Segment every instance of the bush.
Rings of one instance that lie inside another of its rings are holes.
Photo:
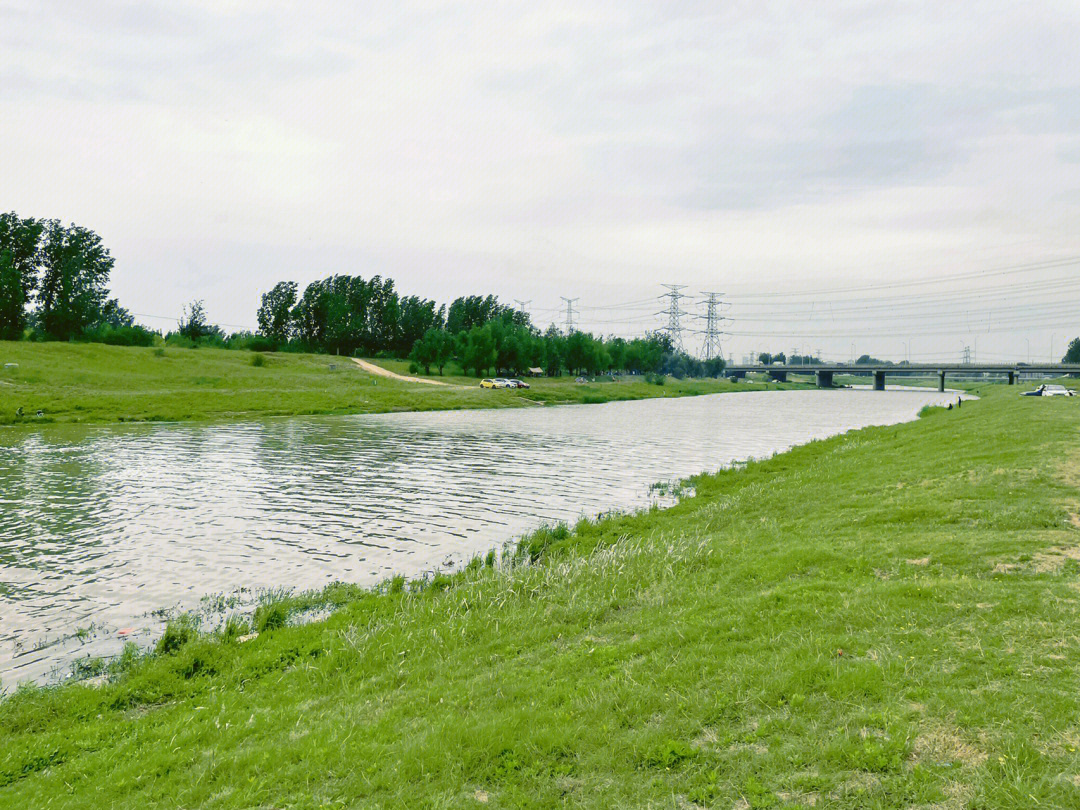
[[[164,634],[158,642],[154,650],[160,654],[175,654],[184,646],[196,638],[197,632],[194,621],[187,614],[167,624]]]
[[[164,341],[165,345],[172,347],[192,349],[197,348],[197,343],[190,338],[175,332],[166,335]]]
[[[262,632],[276,629],[286,626],[289,613],[286,603],[281,600],[261,605],[257,608],[253,617],[253,624],[258,632]]]
[[[650,372],[645,375],[645,383],[661,386],[665,385],[666,375]]]
[[[225,342],[227,349],[246,350],[257,352],[274,352],[278,350],[279,346],[278,342],[270,338],[260,335],[247,332],[240,332],[230,335]]]
[[[222,629],[221,634],[225,639],[232,639],[246,635],[250,632],[250,626],[247,621],[236,615],[229,617]]]
[[[152,346],[159,335],[140,326],[123,326],[117,327],[106,323],[85,331],[79,338],[79,342],[88,342],[122,346]]]
[[[266,359],[264,355],[259,353],[254,353],[250,359],[250,364],[254,367],[262,367],[266,365]]]
[[[202,347],[215,348],[228,348],[224,338],[219,334],[203,336],[196,340],[186,335],[176,332],[166,334],[164,341],[165,345],[172,347],[194,349]]]

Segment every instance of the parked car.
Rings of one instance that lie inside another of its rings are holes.
[[[497,387],[494,380],[489,378],[481,379],[480,387],[486,389],[492,389]]]
[[[1031,391],[1021,393],[1024,396],[1076,396],[1075,390],[1066,388],[1062,385],[1050,384],[1044,384]]]
[[[531,387],[529,383],[519,379],[514,378],[509,380],[512,387],[520,389],[528,389]]]
[[[494,382],[496,388],[510,388],[514,387],[508,379],[504,378],[495,378]]]

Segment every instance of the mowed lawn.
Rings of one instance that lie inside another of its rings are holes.
[[[1015,387],[984,387],[983,399],[903,425],[858,431],[697,481],[697,495],[672,508],[539,533],[521,546],[517,564],[477,562],[467,571],[418,585],[393,582],[376,594],[336,588],[324,596],[339,607],[325,622],[274,628],[263,611],[254,641],[205,637],[118,668],[110,684],[22,690],[0,703],[0,806],[16,808],[626,807],[1065,808],[1080,807],[1080,401],[1018,397]]]
[[[244,418],[283,415],[351,413],[529,406],[537,404],[590,403],[661,396],[680,396],[754,388],[721,380],[668,380],[664,386],[649,385],[639,378],[612,383],[575,384],[573,376],[536,380],[529,391],[479,390],[477,378],[446,378],[452,387],[403,382],[367,374],[347,358],[319,355],[202,349],[119,347],[97,344],[0,342],[0,424],[63,422],[171,421]],[[388,361],[385,366],[407,374],[408,363]]]

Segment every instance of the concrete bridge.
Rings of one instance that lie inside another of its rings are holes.
[[[835,374],[860,375],[872,375],[874,390],[884,390],[886,375],[897,377],[921,377],[938,375],[938,391],[945,391],[946,374],[990,374],[1004,376],[1010,385],[1014,384],[1019,374],[1029,374],[1063,376],[1069,374],[1080,374],[1080,364],[959,364],[915,364],[886,366],[880,365],[856,365],[834,364],[806,365],[730,365],[725,370],[725,375],[736,380],[744,378],[748,372],[767,373],[774,381],[786,381],[789,374],[815,375],[818,388],[832,388]]]

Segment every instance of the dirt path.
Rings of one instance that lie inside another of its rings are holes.
[[[376,375],[401,381],[426,384],[447,387],[464,387],[449,384],[445,382],[411,376],[401,375],[364,360],[357,358],[349,358],[363,370]]]

